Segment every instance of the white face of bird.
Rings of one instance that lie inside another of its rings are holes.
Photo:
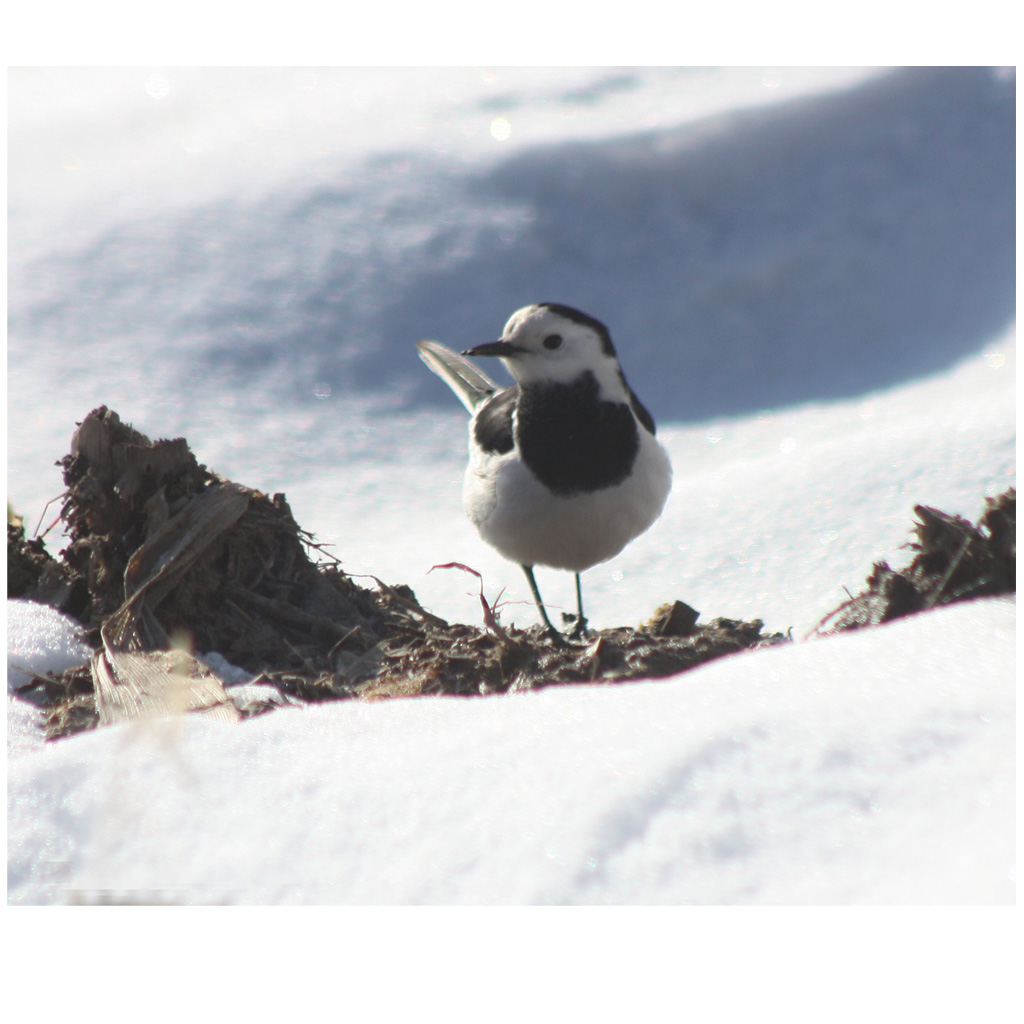
[[[570,383],[588,371],[594,374],[605,397],[621,397],[625,391],[617,358],[607,331],[600,323],[574,311],[569,315],[544,305],[532,305],[516,311],[506,324],[500,341],[479,346],[468,351],[468,355],[492,355],[501,357],[512,376],[521,384],[545,382]]]

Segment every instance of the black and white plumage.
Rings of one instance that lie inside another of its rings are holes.
[[[549,620],[537,587],[532,568],[538,564],[575,572],[579,613],[574,634],[585,630],[579,573],[614,556],[658,519],[671,488],[671,468],[667,454],[656,438],[653,419],[627,384],[608,331],[601,322],[568,306],[543,302],[520,309],[511,316],[499,341],[481,344],[460,355],[434,341],[421,341],[417,347],[426,364],[447,382],[472,415],[469,445],[470,457],[463,488],[464,509],[483,539],[507,558],[522,565],[548,632],[560,636]],[[499,357],[517,382],[503,389],[465,357]]]

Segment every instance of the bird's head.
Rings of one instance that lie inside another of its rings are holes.
[[[521,308],[510,317],[499,340],[478,345],[464,352],[467,356],[495,356],[501,358],[511,374],[520,384],[543,383],[570,383],[588,371],[594,374],[605,393],[619,394],[625,385],[608,329],[599,321],[568,306],[551,303],[542,303]]]

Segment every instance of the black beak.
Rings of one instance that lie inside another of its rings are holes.
[[[503,341],[495,341],[481,344],[462,352],[466,356],[482,356],[511,357],[521,350],[509,342]]]

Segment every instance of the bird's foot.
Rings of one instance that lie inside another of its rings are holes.
[[[549,626],[544,629],[543,635],[547,637],[554,646],[562,648],[572,646],[564,633],[563,633],[553,626]]]
[[[576,645],[572,641],[586,640],[587,626],[587,620],[574,616],[564,615],[563,619],[566,624],[573,623],[573,628],[567,632],[562,632],[549,621],[545,625],[544,633],[552,642],[555,646],[564,647],[571,647]]]
[[[581,615],[574,616],[563,614],[563,619],[566,623],[573,622],[574,624],[572,629],[567,635],[572,639],[580,640],[586,637],[587,633],[588,620]]]

